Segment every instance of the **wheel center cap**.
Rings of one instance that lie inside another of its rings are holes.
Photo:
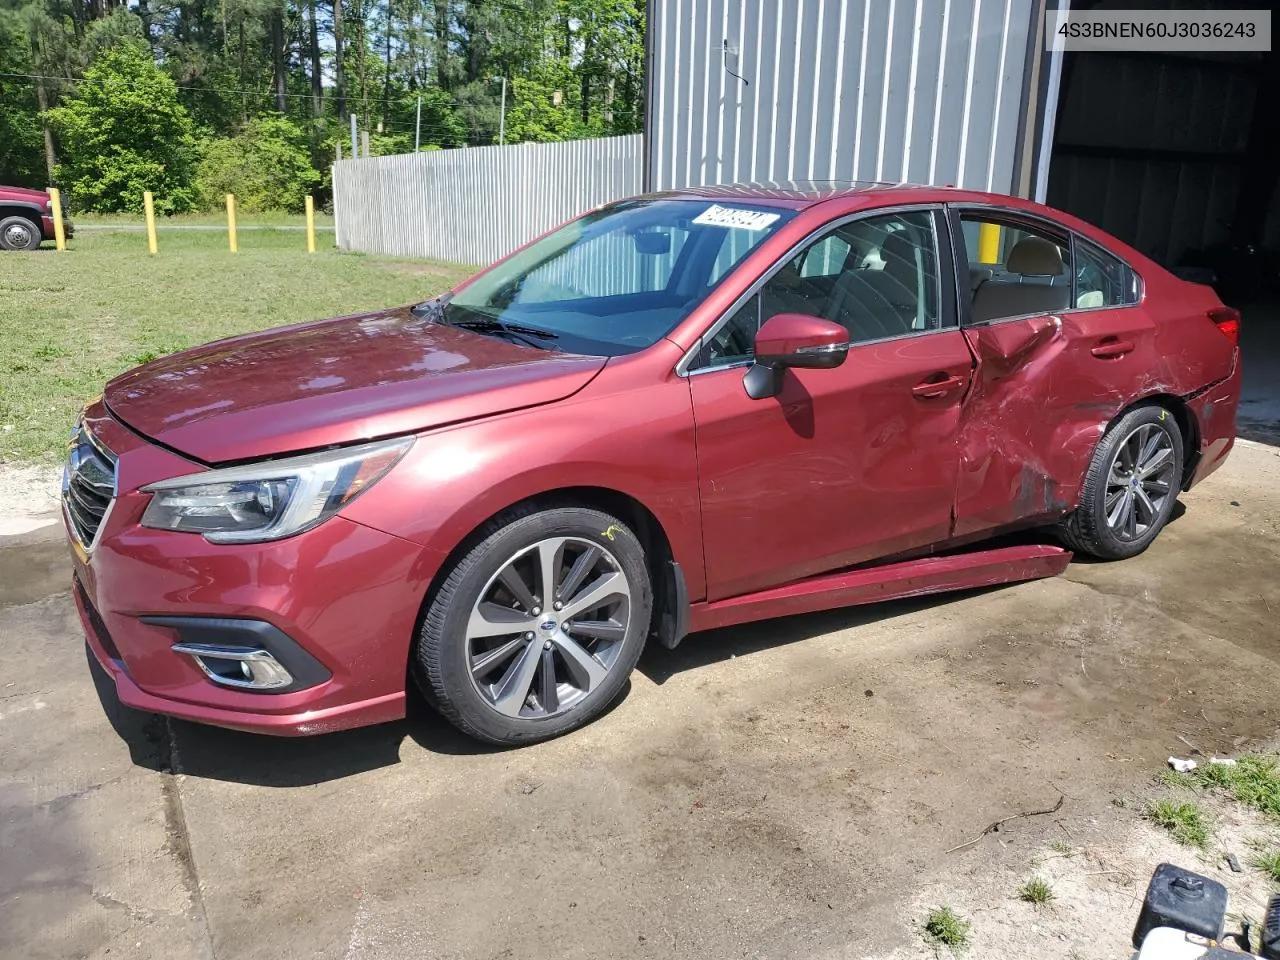
[[[557,620],[552,619],[546,619],[540,625],[541,629],[546,632],[550,632],[556,630],[558,626]]]

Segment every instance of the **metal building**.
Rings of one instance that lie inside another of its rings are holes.
[[[649,0],[649,78],[645,181],[649,190],[708,183],[808,180],[881,180],[948,184],[1032,197],[1086,217],[1167,265],[1189,262],[1225,245],[1280,248],[1280,190],[1276,189],[1279,83],[1276,53],[1045,52],[1046,10],[1186,6],[1179,0]],[[1266,7],[1266,0],[1195,0],[1195,8]]]
[[[1030,182],[1028,125],[1037,57],[1035,26],[1038,0],[651,0],[648,183],[652,189],[705,183],[809,179],[865,180],[943,183],[1003,192],[1026,192]]]

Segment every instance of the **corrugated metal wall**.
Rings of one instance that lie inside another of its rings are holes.
[[[649,184],[655,189],[698,184],[816,179],[914,181],[1009,192],[1022,136],[1019,123],[1027,77],[1028,37],[1036,0],[651,0],[653,66],[650,93]]]
[[[342,249],[477,264],[488,264],[554,226],[600,204],[641,192],[642,140],[641,135],[570,142],[470,148],[341,161],[333,167],[334,201],[337,243]]]

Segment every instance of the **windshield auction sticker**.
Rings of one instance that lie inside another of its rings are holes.
[[[779,219],[779,214],[736,208],[730,208],[713,205],[692,220],[694,224],[709,226],[733,228],[751,231],[759,231],[767,228]]]

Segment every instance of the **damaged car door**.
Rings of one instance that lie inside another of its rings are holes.
[[[1075,504],[1090,455],[1110,420],[1146,391],[1149,371],[1157,369],[1155,325],[1139,303],[1139,280],[1129,265],[1057,223],[990,207],[963,207],[951,209],[952,234],[960,255],[961,316],[964,334],[977,364],[961,417],[954,536],[962,537],[1028,522],[1056,520]]]
[[[949,232],[942,207],[908,208],[855,216],[829,226],[773,267],[705,336],[687,371],[694,407],[709,600],[742,594],[945,540],[950,528],[956,466],[954,451],[962,398],[968,385],[973,359],[956,322]],[[781,374],[777,394],[756,400],[743,386],[754,362],[754,339],[766,320],[785,314],[840,325],[848,334],[847,359],[835,369],[787,369]]]

